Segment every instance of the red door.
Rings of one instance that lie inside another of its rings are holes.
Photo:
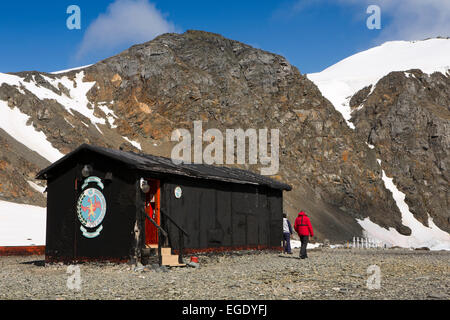
[[[150,191],[146,194],[146,213],[160,226],[160,184],[159,180],[147,180],[150,187]],[[154,246],[158,244],[158,234],[157,229],[152,222],[146,219],[145,229],[146,241],[145,243],[147,247]]]

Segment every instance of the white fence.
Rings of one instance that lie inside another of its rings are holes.
[[[376,239],[368,238],[353,237],[353,239],[352,243],[349,243],[349,247],[353,249],[372,249],[389,248],[388,244]]]

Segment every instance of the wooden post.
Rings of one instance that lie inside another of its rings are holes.
[[[178,230],[179,234],[179,263],[182,264],[183,262],[183,254],[184,240],[184,236],[181,230],[180,229]]]
[[[158,261],[160,266],[162,265],[162,261],[161,248],[163,244],[162,238],[163,236],[159,228],[158,231]]]

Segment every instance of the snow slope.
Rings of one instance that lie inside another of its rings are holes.
[[[71,114],[76,111],[87,117],[101,134],[101,131],[96,124],[105,124],[107,120],[96,116],[93,109],[88,107],[89,101],[86,95],[96,82],[84,82],[84,71],[80,71],[75,75],[74,79],[70,79],[66,76],[54,79],[44,75],[41,76],[58,90],[60,84],[68,89],[68,95],[64,94],[59,95],[53,91],[38,85],[34,77],[28,82],[23,78],[16,75],[0,73],[0,86],[4,83],[14,86],[23,94],[26,89],[41,100],[50,99],[56,100],[59,103]],[[16,107],[11,109],[5,101],[0,100],[0,128],[4,130],[10,135],[30,149],[35,151],[51,162],[58,160],[63,156],[47,139],[44,133],[36,131],[32,125],[27,125],[29,117],[23,113]],[[113,122],[114,118],[109,116],[108,121]]]
[[[353,55],[318,73],[307,74],[307,77],[317,85],[322,93],[334,106],[343,116],[349,126],[354,129],[353,123],[349,122],[351,116],[351,112],[349,104],[350,98],[360,90],[369,85],[374,85],[383,77],[393,71],[404,71],[412,69],[420,69],[425,73],[441,72],[445,74],[450,68],[450,39],[430,39],[421,41],[397,41],[387,42],[381,45]]]
[[[5,101],[0,100],[0,127],[11,136],[31,150],[35,151],[51,162],[57,161],[64,155],[51,145],[43,132],[39,132],[31,125],[27,125],[28,118],[30,117],[21,112],[18,108],[14,107],[13,109],[9,108]]]
[[[393,228],[387,229],[381,227],[374,223],[368,218],[361,220],[357,219],[358,222],[367,233],[369,237],[380,240],[392,246],[396,246],[408,248],[414,248],[427,247],[431,250],[450,250],[450,235],[436,226],[430,217],[428,223],[429,227],[425,226],[414,217],[405,201],[405,194],[398,190],[398,189],[394,184],[392,178],[387,177],[383,169],[382,174],[382,178],[387,189],[391,191],[394,199],[401,213],[402,219],[402,224],[410,228],[412,232],[410,236],[401,235],[400,233]]]
[[[46,229],[46,209],[39,207],[8,202],[0,201],[0,246],[17,246],[40,245],[45,245]]]

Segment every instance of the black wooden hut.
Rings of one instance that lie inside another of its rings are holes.
[[[249,249],[280,248],[282,237],[283,190],[290,191],[291,186],[251,172],[233,168],[194,164],[176,165],[168,158],[111,149],[84,144],[38,174],[36,178],[47,180],[47,207],[46,260],[67,262],[93,260],[125,261],[142,259],[146,252],[153,249],[159,251],[159,262],[163,264],[161,251],[179,255],[176,259],[181,262],[181,254],[186,252]]]

